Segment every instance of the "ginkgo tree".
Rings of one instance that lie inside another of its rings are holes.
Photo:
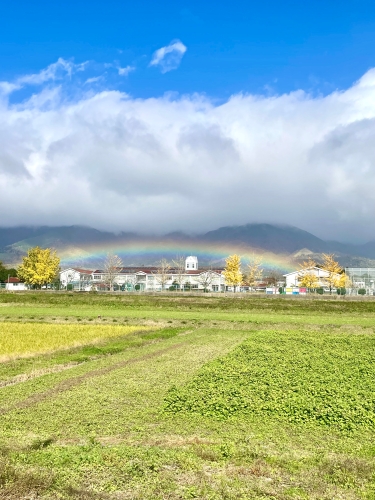
[[[230,256],[226,260],[226,266],[223,273],[225,280],[226,285],[233,287],[233,291],[235,292],[237,287],[241,285],[243,281],[243,275],[241,271],[241,257],[235,254]]]
[[[27,256],[23,257],[22,264],[18,267],[17,272],[18,277],[27,284],[39,288],[54,281],[59,270],[60,260],[55,251],[49,248],[44,249],[37,246],[28,250]]]
[[[316,263],[313,259],[309,258],[308,260],[303,262],[300,266],[300,270],[298,275],[299,285],[306,288],[311,289],[315,289],[319,286],[319,282],[318,278],[314,272],[314,268],[316,267]]]
[[[249,257],[249,261],[246,267],[245,276],[245,284],[252,288],[255,286],[258,281],[262,279],[263,269],[261,268],[262,262],[261,257],[257,256],[253,254],[253,255]]]
[[[332,288],[338,288],[345,287],[347,280],[346,276],[338,262],[334,260],[334,254],[323,254],[323,262],[322,267],[328,274],[324,279],[331,293],[332,293]]]

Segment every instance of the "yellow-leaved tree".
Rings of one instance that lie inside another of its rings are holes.
[[[316,263],[313,259],[309,258],[308,260],[303,262],[300,266],[300,270],[298,276],[299,284],[301,287],[305,287],[309,289],[315,289],[319,286],[319,282],[318,278],[314,272],[314,268],[316,267]]]
[[[55,251],[49,248],[44,249],[37,246],[28,250],[27,256],[23,257],[23,263],[18,267],[17,272],[18,277],[27,284],[40,288],[44,285],[52,282],[56,278],[59,268],[60,260]]]
[[[246,267],[244,283],[252,289],[262,277],[263,270],[260,266],[262,265],[262,258],[253,254],[250,256],[249,261]]]
[[[236,287],[241,285],[243,281],[243,276],[241,270],[241,257],[235,254],[230,256],[226,260],[226,266],[224,272],[223,272],[225,280],[226,285],[233,287],[233,291],[236,292]]]
[[[332,288],[337,288],[344,287],[346,282],[346,276],[343,272],[341,267],[338,262],[334,260],[334,254],[323,254],[323,261],[322,268],[329,274],[324,279],[328,286],[331,294],[332,292]]]

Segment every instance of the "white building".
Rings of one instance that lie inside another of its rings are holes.
[[[325,279],[329,276],[329,272],[323,269],[316,267],[314,267],[303,271],[315,275],[317,278],[319,287],[323,287],[327,285]],[[300,285],[301,269],[293,272],[283,275],[286,280],[286,288],[293,287],[299,287]]]
[[[9,277],[5,283],[4,282],[4,287],[6,290],[13,291],[23,291],[28,289],[27,285],[24,284],[26,283],[21,282],[19,278],[15,277]]]
[[[68,268],[60,272],[60,281],[63,288],[83,290],[87,291],[91,289],[93,278],[93,271],[91,270],[76,268]]]
[[[195,256],[188,256],[185,261],[185,269],[170,268],[164,277],[161,275],[157,267],[152,266],[148,267],[124,267],[118,268],[118,273],[115,278],[114,283],[115,290],[131,291],[135,290],[150,291],[155,291],[168,290],[172,287],[181,290],[204,290],[217,292],[226,290],[225,281],[223,273],[223,269],[198,269],[198,258]],[[63,288],[70,288],[76,290],[106,290],[109,288],[106,282],[105,272],[101,269],[93,270],[70,268],[60,272],[60,281]]]
[[[185,263],[185,269],[186,271],[193,270],[198,270],[198,260],[196,256],[190,256],[186,258]]]

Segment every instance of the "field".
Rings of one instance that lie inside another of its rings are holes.
[[[226,499],[369,499],[375,499],[375,369],[374,356],[375,303],[369,300],[241,297],[170,296],[27,293],[0,293],[0,498],[9,499]]]

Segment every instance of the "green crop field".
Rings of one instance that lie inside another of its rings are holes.
[[[157,295],[53,293],[0,293],[0,498],[9,499],[218,499],[317,499],[375,499],[375,302],[366,299],[351,301],[346,298],[287,298],[203,296],[162,294]]]

